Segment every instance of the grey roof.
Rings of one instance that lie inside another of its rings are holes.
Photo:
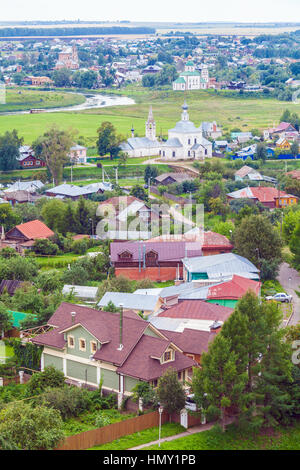
[[[65,295],[69,294],[73,290],[75,297],[78,297],[82,299],[92,300],[96,300],[97,293],[98,289],[98,287],[87,286],[71,285],[64,285],[62,292],[64,296]]]
[[[178,133],[202,133],[202,131],[201,127],[197,128],[195,126],[193,122],[189,121],[185,121],[181,120],[182,121],[177,122],[174,128],[169,130],[169,133],[175,132]]]
[[[244,274],[249,273],[251,278],[258,277],[259,270],[247,259],[233,253],[224,253],[226,254],[221,254],[203,257],[198,257],[186,259],[183,259],[183,264],[189,272],[199,273],[200,272],[207,272],[208,278],[212,278],[216,276],[223,276],[241,273],[238,275],[244,276]]]
[[[182,147],[182,145],[179,139],[177,138],[169,138],[163,145],[162,143],[162,147]]]
[[[184,292],[179,295],[178,299],[183,300],[206,300],[210,286],[203,286],[205,287],[195,288]]]
[[[34,192],[39,189],[43,187],[44,187],[44,183],[43,183],[39,180],[33,180],[35,181],[30,181],[24,182],[18,181],[8,186],[8,188],[4,191],[6,192],[23,191]]]
[[[160,297],[162,298],[166,298],[174,296],[179,295],[184,292],[188,292],[192,290],[195,288],[194,284],[189,282],[190,283],[183,283],[176,286],[171,286],[163,288],[161,292],[160,293]]]
[[[95,193],[99,191],[99,190],[103,191],[112,189],[111,183],[105,183],[99,182],[101,183],[95,183],[84,186],[78,186],[70,184],[62,184],[53,188],[49,188],[46,192],[48,193],[52,193],[56,194],[60,196],[64,196],[77,197],[81,195],[86,195]]]
[[[125,309],[129,309],[145,311],[153,311],[157,303],[159,296],[155,295],[143,295],[130,293],[110,292],[106,292],[97,305],[101,307],[106,307],[110,301],[117,307],[119,307],[121,303]]]
[[[123,142],[120,146],[122,150],[129,150],[143,148],[159,148],[160,146],[159,142],[156,140],[152,140],[146,137],[134,137],[127,139],[127,142]]]

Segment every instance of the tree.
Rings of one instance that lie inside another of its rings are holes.
[[[265,144],[263,143],[258,143],[256,149],[255,155],[255,159],[260,160],[261,160],[265,161],[267,157],[267,153]]]
[[[9,444],[11,448],[22,450],[50,450],[55,448],[64,437],[62,419],[58,411],[46,406],[41,406],[33,407],[27,403],[16,403],[8,405],[0,411],[0,435],[3,441]]]
[[[279,264],[281,257],[282,241],[278,232],[274,228],[269,220],[264,215],[251,215],[251,216],[244,218],[240,224],[236,229],[234,233],[234,245],[238,254],[248,259],[257,266],[261,268],[263,260],[272,261],[277,260],[277,264]]]
[[[130,195],[135,197],[144,201],[146,201],[148,200],[148,196],[144,188],[140,185],[136,185],[134,186],[133,186],[130,192]]]
[[[152,165],[147,165],[144,172],[144,180],[147,185],[148,185],[150,178],[150,183],[151,185],[151,180],[152,178],[152,183],[158,174],[158,171],[156,167]]]
[[[46,225],[55,232],[64,233],[72,228],[67,225],[67,221],[65,218],[68,206],[63,201],[55,199],[47,201],[43,206],[41,210],[41,216]]]
[[[133,401],[137,402],[140,398],[142,401],[143,406],[145,406],[150,405],[154,407],[157,406],[157,396],[155,391],[148,382],[145,382],[141,381],[132,389],[133,395]]]
[[[55,126],[52,126],[43,136],[33,143],[33,148],[37,156],[44,160],[52,176],[56,185],[62,180],[64,165],[70,161],[70,157],[69,155],[70,149],[73,143],[74,135],[74,131],[68,130],[62,130]]]
[[[112,123],[106,121],[101,124],[100,128],[97,129],[98,137],[97,142],[96,142],[98,150],[100,156],[104,156],[109,153],[110,159],[112,159],[118,155],[120,151],[120,144],[122,140],[123,140],[121,136],[116,134],[116,129]]]
[[[13,323],[12,315],[8,311],[6,307],[3,302],[0,302],[0,336],[1,338],[1,333],[4,332],[8,331],[12,329]]]
[[[75,217],[77,228],[77,233],[84,234],[86,234],[90,232],[90,222],[89,224],[90,213],[88,208],[87,201],[82,197],[80,197],[77,206],[75,213]]]
[[[0,207],[0,226],[3,226],[5,231],[7,231],[14,227],[16,225],[20,223],[21,219],[19,215],[12,207],[9,203],[5,204],[1,204]]]
[[[0,136],[0,171],[9,171],[14,170],[20,167],[18,159],[19,155],[19,148],[23,142],[23,138],[18,137],[17,131],[15,129],[11,131],[8,131],[4,134]]]
[[[182,384],[178,381],[177,372],[170,366],[158,380],[157,394],[159,402],[170,415],[175,412],[179,412],[185,405],[185,393]]]
[[[52,80],[54,81],[54,85],[57,87],[69,87],[71,84],[71,79],[72,73],[69,69],[65,68],[62,69],[54,71],[52,75]]]
[[[290,246],[290,249],[294,256],[293,261],[294,265],[298,268],[300,267],[300,222],[299,222],[296,227],[291,238],[289,246]]]
[[[195,395],[195,399],[199,406],[204,409],[207,414],[212,417],[219,417],[223,431],[225,430],[225,409],[238,402],[244,390],[247,379],[246,374],[238,374],[238,366],[237,368],[238,357],[231,349],[231,345],[230,340],[218,334],[209,348],[208,353],[203,353],[201,359],[202,369],[194,369],[193,380],[193,388]]]
[[[299,154],[299,143],[297,141],[293,141],[292,145],[291,146],[291,154],[296,158]]]

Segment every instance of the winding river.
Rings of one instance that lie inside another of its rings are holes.
[[[130,105],[136,104],[134,100],[130,98],[122,96],[113,96],[97,94],[87,93],[73,92],[69,93],[75,93],[81,95],[85,97],[86,101],[80,104],[64,107],[50,108],[46,109],[42,109],[41,113],[59,112],[74,111],[80,111],[88,109],[107,107],[113,106]],[[22,111],[4,112],[0,112],[0,115],[9,115],[28,114],[31,112],[28,110]]]

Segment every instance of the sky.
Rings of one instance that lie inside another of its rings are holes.
[[[45,20],[61,20],[65,19],[72,20],[81,20],[114,21],[118,20],[147,21],[194,22],[222,21],[245,22],[300,22],[300,0],[251,0],[215,0],[211,1],[203,0],[191,0],[184,2],[180,0],[86,0],[14,0],[2,3],[0,21]]]

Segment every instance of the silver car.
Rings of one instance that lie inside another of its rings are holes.
[[[285,293],[276,293],[276,294],[272,296],[268,296],[267,295],[266,300],[274,300],[279,302],[283,302],[290,303],[292,300],[292,296]]]

